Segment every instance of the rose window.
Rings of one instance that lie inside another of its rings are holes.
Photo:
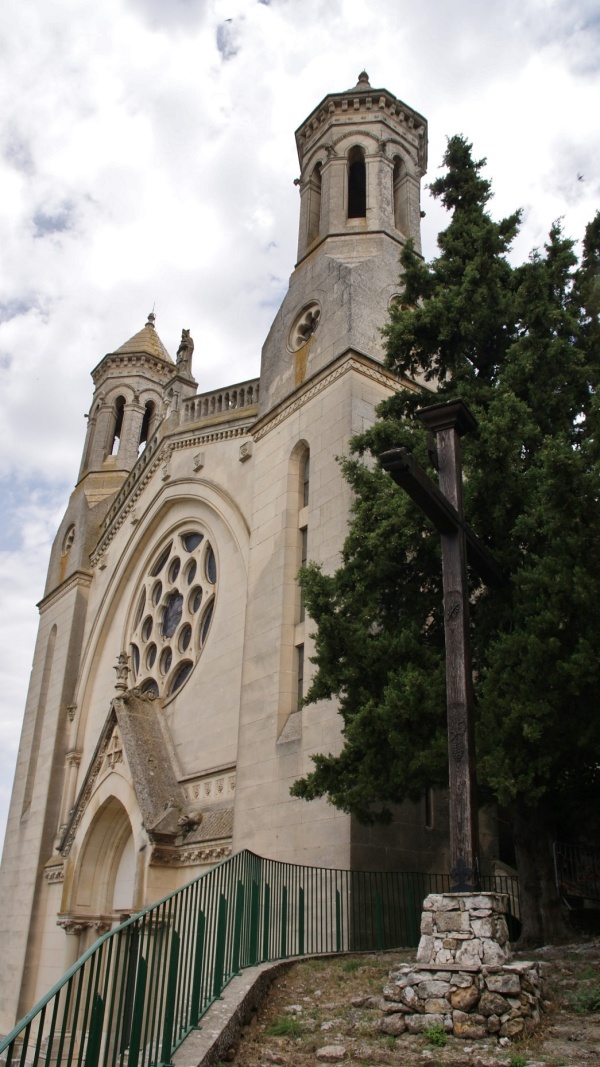
[[[214,550],[203,532],[194,528],[171,538],[153,559],[137,593],[130,642],[131,662],[135,686],[167,699],[178,691],[190,675],[207,640],[213,616],[217,587],[217,563]]]
[[[305,307],[297,317],[290,332],[289,341],[289,347],[292,352],[298,351],[311,338],[318,328],[321,314],[321,310],[319,305],[315,300],[312,303]]]

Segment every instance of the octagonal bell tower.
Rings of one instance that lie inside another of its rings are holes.
[[[379,330],[386,320],[389,303],[398,289],[399,253],[409,237],[420,252],[420,184],[427,165],[427,120],[384,89],[372,89],[366,72],[362,72],[354,89],[327,95],[295,132],[301,172],[297,182],[301,196],[297,263],[287,294],[264,345],[261,375],[261,414],[266,414],[304,381],[349,350],[380,360],[384,359]]]

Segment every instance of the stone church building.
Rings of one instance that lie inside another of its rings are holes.
[[[297,264],[262,351],[260,377],[203,393],[194,377],[189,331],[173,359],[158,334],[153,314],[139,332],[97,362],[79,477],[52,549],[22,733],[0,880],[2,1033],[52,985],[102,931],[241,848],[295,863],[344,868],[444,870],[446,831],[429,798],[402,808],[392,828],[366,830],[323,800],[309,803],[289,797],[289,788],[310,766],[310,753],[340,751],[340,723],[334,702],[298,707],[311,675],[311,622],[305,615],[295,576],[308,558],[332,572],[339,560],[352,500],[335,456],[347,453],[349,438],[372,422],[376,405],[393,390],[418,388],[384,370],[379,330],[398,291],[399,253],[408,236],[420,247],[420,183],[427,166],[426,120],[385,89],[373,89],[364,71],[353,89],[325,96],[298,129],[300,213]]]

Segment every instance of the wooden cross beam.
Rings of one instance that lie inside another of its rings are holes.
[[[506,577],[495,559],[464,521],[460,437],[478,425],[463,400],[457,399],[423,408],[415,414],[437,438],[438,489],[410,452],[403,448],[391,449],[380,456],[381,465],[421,508],[441,533],[443,579],[449,767],[451,890],[461,892],[479,890],[478,846],[471,654],[469,640],[469,605],[466,567],[468,562],[487,585],[505,585]]]

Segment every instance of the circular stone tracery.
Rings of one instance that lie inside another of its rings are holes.
[[[152,692],[157,696],[168,698],[179,690],[190,675],[207,639],[213,616],[216,597],[218,572],[215,553],[204,533],[197,529],[187,529],[169,540],[154,557],[135,596],[130,635],[131,662],[135,685],[140,686],[143,692]]]
[[[313,335],[316,331],[319,324],[321,313],[321,309],[317,301],[313,301],[309,305],[305,306],[295,320],[289,335],[289,347],[292,352],[298,351]]]

